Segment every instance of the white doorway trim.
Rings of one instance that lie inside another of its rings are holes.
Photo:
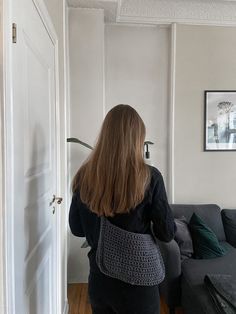
[[[64,65],[63,63],[64,69],[64,124],[65,128],[64,131],[64,143],[65,147],[64,152],[64,163],[65,167],[64,170],[64,177],[70,179],[68,175],[69,171],[68,166],[68,160],[70,160],[68,154],[68,149],[67,140],[70,129],[70,110],[69,112],[70,106],[70,92],[69,69],[69,44],[68,13],[68,9],[69,11],[67,0],[63,0],[63,35],[64,43],[63,41],[64,55]],[[64,267],[64,275],[65,273],[64,282],[66,283],[64,299],[64,307],[63,314],[67,314],[69,311],[68,299],[67,294],[67,281],[68,283],[67,274],[68,247],[68,215],[69,207],[70,191],[69,184],[66,178],[65,195],[65,200],[64,205],[65,209],[65,223],[64,227],[65,227],[63,235],[65,235],[64,254],[66,261]]]
[[[169,143],[168,164],[168,178],[169,202],[173,204],[175,201],[175,96],[176,74],[176,30],[177,26],[175,22],[171,26],[171,43],[170,50],[171,48],[170,63],[170,90],[169,121],[170,123],[168,133],[169,131]]]
[[[12,131],[13,127],[12,114],[12,91],[11,84],[12,80],[11,75],[12,63],[11,65],[12,28],[13,18],[11,10],[13,0],[2,0],[2,22],[4,26],[2,39],[3,45],[3,62],[2,66],[3,86],[2,103],[0,116],[2,125],[1,140],[0,141],[2,152],[0,159],[2,170],[2,187],[0,195],[2,191],[2,217],[3,231],[2,235],[3,251],[3,280],[4,314],[17,314],[15,310],[14,281],[14,253],[12,244],[14,239],[13,220],[13,206],[12,197],[13,175],[12,166],[13,162],[12,155],[13,150],[12,145]],[[57,34],[53,25],[49,14],[43,0],[32,0],[41,18],[54,45],[55,49],[56,105],[56,126],[58,131],[56,141],[56,152],[59,161],[57,164],[57,194],[61,196],[61,167],[60,162],[61,158],[60,135],[60,113],[59,90],[59,70],[58,41]],[[57,297],[57,307],[54,313],[61,313],[62,305],[61,293],[62,289],[62,280],[61,276],[63,264],[58,263],[55,287],[55,293]],[[56,221],[57,229],[57,249],[57,260],[61,261],[62,256],[61,247],[61,234],[65,233],[60,231],[62,229],[60,215],[57,215]]]
[[[5,291],[4,278],[5,278],[4,271],[4,264],[3,260],[4,252],[4,246],[3,229],[4,225],[3,223],[4,213],[3,208],[4,210],[4,175],[4,145],[3,147],[4,139],[4,130],[3,126],[4,118],[4,100],[3,77],[3,49],[0,52],[0,312],[5,313],[6,306],[5,305]],[[0,0],[0,46],[3,47],[3,4]]]
[[[2,199],[3,205],[2,209],[3,213],[3,267],[4,274],[3,281],[4,296],[5,300],[4,301],[5,313],[8,314],[13,313],[15,299],[14,290],[14,275],[13,271],[14,253],[11,244],[13,240],[13,228],[11,219],[13,211],[13,203],[11,197],[9,197],[10,189],[12,186],[12,145],[11,147],[12,139],[12,93],[10,83],[12,81],[11,76],[11,51],[10,47],[11,41],[11,23],[12,17],[11,6],[11,2],[6,0],[2,0],[3,10],[3,25],[5,26],[3,29],[3,69],[2,67],[3,75],[3,109],[2,116],[3,130],[2,134],[3,162],[2,161],[3,169],[3,197]]]

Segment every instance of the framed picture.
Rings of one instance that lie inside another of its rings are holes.
[[[206,90],[205,93],[205,121],[204,130],[205,128],[204,137],[204,151],[236,151],[236,91],[222,91]]]

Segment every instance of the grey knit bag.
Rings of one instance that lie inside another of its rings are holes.
[[[130,232],[122,229],[112,224],[109,220],[104,217],[101,217],[100,231],[96,258],[97,264],[101,272],[110,277],[115,278],[133,285],[150,286],[158,285],[165,278],[165,268],[159,248],[152,234],[143,234]]]

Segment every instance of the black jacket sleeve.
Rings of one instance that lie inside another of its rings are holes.
[[[80,208],[81,204],[77,194],[74,194],[72,198],[72,200],[69,213],[69,224],[72,234],[79,237],[85,237],[85,235],[81,222],[81,217]]]
[[[153,231],[155,235],[158,239],[162,241],[167,242],[171,241],[174,237],[176,230],[176,226],[174,220],[173,214],[170,207],[168,202],[165,188],[163,178],[159,170],[156,174],[156,181],[154,186],[152,198],[152,202],[151,219],[153,223]]]

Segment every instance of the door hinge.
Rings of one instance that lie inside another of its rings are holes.
[[[17,27],[16,23],[12,23],[12,42],[15,43],[17,42]]]

